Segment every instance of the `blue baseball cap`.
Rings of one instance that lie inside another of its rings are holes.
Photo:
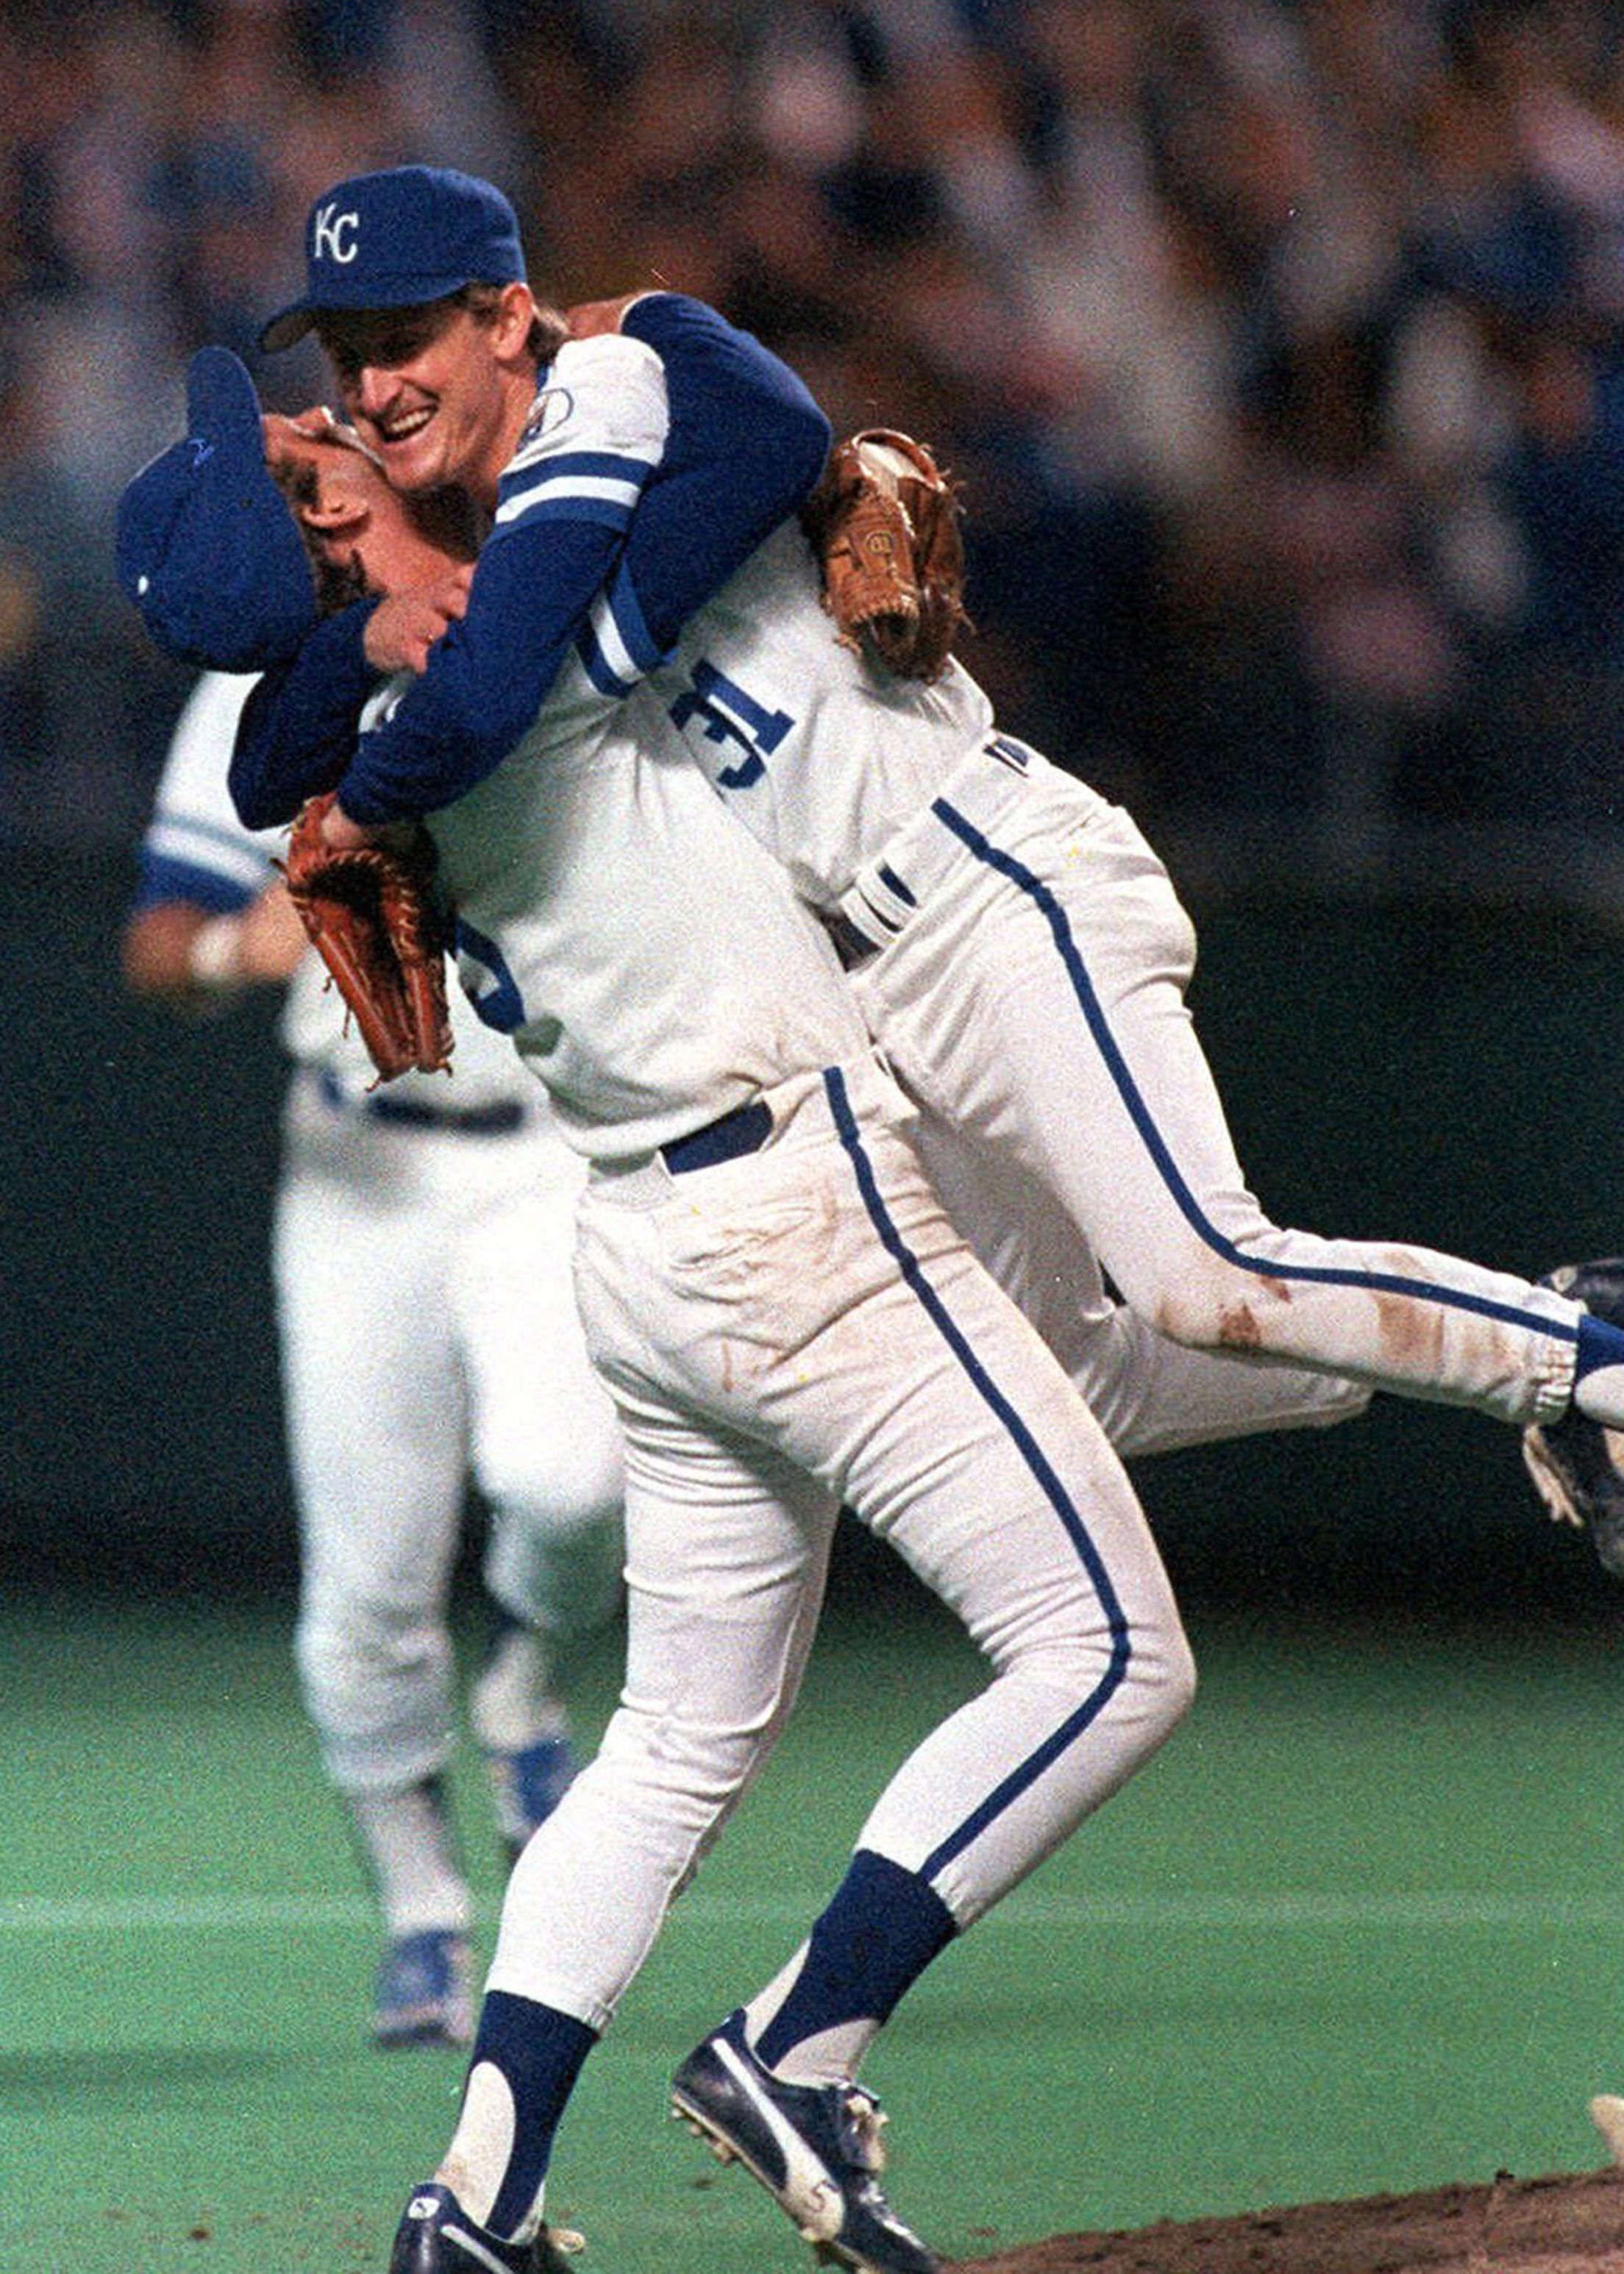
[[[188,436],[149,462],[125,486],[117,516],[117,567],[119,582],[159,648],[184,662],[230,671],[258,670],[290,657],[319,619],[313,569],[290,508],[266,467],[260,406],[249,371],[230,350],[209,345],[194,354],[187,372]]]
[[[304,297],[272,318],[260,331],[259,346],[268,353],[288,349],[303,337],[321,312],[414,306],[447,297],[470,283],[525,282],[526,269],[514,207],[492,184],[454,169],[408,165],[350,177],[317,199],[306,223],[307,286]]]

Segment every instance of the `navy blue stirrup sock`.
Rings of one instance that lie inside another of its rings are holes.
[[[584,2060],[597,2041],[596,2034],[580,2021],[517,1995],[489,1990],[484,1999],[469,2072],[486,2062],[500,2071],[512,2093],[515,2114],[514,2142],[508,2167],[485,2224],[492,2236],[509,2240],[531,2213],[548,2167],[554,2134]]]
[[[923,1879],[872,1851],[859,1850],[831,1901],[813,1927],[801,1969],[781,2007],[766,2026],[753,2050],[766,2067],[774,2068],[800,2043],[858,2019],[885,2022],[900,1998],[959,1931],[944,1903]]]

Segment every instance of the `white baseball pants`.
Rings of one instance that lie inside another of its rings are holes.
[[[403,1788],[446,1765],[455,1724],[454,1672],[445,1608],[470,1471],[492,1510],[485,1583],[504,1608],[560,1638],[600,1627],[619,1600],[620,1474],[619,1434],[611,1403],[587,1359],[573,1297],[574,1215],[584,1169],[550,1127],[491,1136],[400,1125],[330,1104],[306,1078],[289,1095],[274,1232],[274,1261],[289,1446],[304,1540],[297,1656],[306,1702],[333,1783],[348,1795]]]
[[[669,1905],[767,1756],[791,1709],[816,1623],[837,1510],[846,1502],[957,1613],[989,1661],[992,1680],[906,1760],[875,1805],[858,1843],[928,1879],[961,1925],[970,1923],[1047,1855],[1163,1741],[1191,1700],[1194,1674],[1167,1577],[1122,1466],[1050,1352],[951,1228],[894,1121],[904,1103],[871,1061],[787,1082],[771,1096],[774,1133],[761,1151],[679,1176],[661,1163],[593,1178],[581,1211],[577,1291],[590,1350],[614,1391],[626,1441],[628,1632],[626,1688],[598,1755],[529,1844],[511,1879],[489,1984],[603,2028],[647,1953]]]
[[[1373,1391],[1368,1384],[1283,1361],[1267,1363],[1176,1343],[1108,1291],[1094,1247],[1053,1193],[969,1132],[945,1124],[921,1103],[914,1138],[924,1164],[951,1218],[994,1276],[1034,1322],[1123,1459],[1282,1429],[1330,1427],[1365,1412]]]
[[[1007,1176],[1050,1196],[1124,1299],[1157,1337],[1195,1349],[1304,1367],[1413,1397],[1470,1404],[1518,1425],[1561,1414],[1574,1378],[1578,1306],[1524,1280],[1410,1245],[1337,1240],[1274,1225],[1247,1188],[1184,996],[1194,965],[1194,933],[1162,863],[1126,813],[1005,736],[971,757],[860,884],[900,929],[853,977],[871,1032],[906,1088]],[[1069,1300],[1064,1286],[1036,1289],[1034,1310]]]

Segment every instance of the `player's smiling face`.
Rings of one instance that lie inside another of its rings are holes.
[[[334,368],[345,411],[365,442],[375,451],[392,486],[408,495],[421,495],[455,486],[493,507],[497,478],[513,448],[534,375],[523,355],[533,305],[519,287],[490,313],[476,312],[455,299],[402,309],[326,313],[320,322],[320,335]]]

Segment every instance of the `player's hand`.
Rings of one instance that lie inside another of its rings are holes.
[[[335,798],[330,804],[321,820],[321,840],[327,846],[338,850],[350,850],[367,846],[378,840],[382,833],[375,826],[357,822],[345,812]]]
[[[322,842],[336,850],[351,850],[378,844],[402,851],[410,846],[417,835],[418,824],[409,820],[373,825],[361,823],[350,817],[335,797],[322,817],[321,831]]]
[[[336,439],[337,422],[326,406],[317,405],[293,415],[274,412],[263,414],[261,423],[266,463],[274,474],[299,458],[300,448],[313,440]]]
[[[244,980],[274,983],[288,979],[302,958],[308,943],[304,927],[281,880],[267,887],[244,912],[239,921],[237,961]]]
[[[338,418],[326,404],[316,404],[293,414],[269,412],[262,414],[261,424],[266,462],[273,474],[308,462],[308,445],[314,441],[369,456],[372,456],[355,429]]]
[[[465,564],[455,567],[432,585],[411,588],[385,598],[372,614],[364,634],[364,652],[375,669],[388,674],[406,668],[421,674],[432,649],[448,627],[465,614],[473,568]]]

